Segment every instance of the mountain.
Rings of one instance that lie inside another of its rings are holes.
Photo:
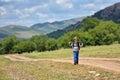
[[[31,37],[35,35],[45,34],[55,31],[59,29],[60,30],[67,27],[68,26],[72,24],[76,24],[75,23],[82,20],[83,18],[84,17],[80,18],[76,18],[68,20],[58,21],[57,21],[50,23],[49,22],[43,23],[34,24],[33,26],[29,27],[18,25],[10,25],[2,27],[0,27],[0,39],[1,39],[8,36],[12,35],[16,35],[18,39],[19,38],[22,39],[26,39]]]
[[[34,35],[40,34],[37,32],[37,31],[27,27],[18,25],[7,25],[9,26],[1,27],[0,28],[0,38],[3,38],[11,35],[15,35],[19,38],[24,38],[24,39],[32,37]]]
[[[106,8],[99,11],[94,14],[95,15],[93,15],[89,17],[93,17],[103,20],[107,20],[105,21],[110,20],[111,20],[117,23],[120,23],[120,2],[118,3],[117,3],[111,6],[107,7]],[[63,29],[54,31],[48,34],[47,35],[52,38],[58,38],[68,32],[72,31],[76,29],[79,29],[81,25],[82,22],[79,22],[73,25],[71,25]]]
[[[98,19],[107,20],[111,20],[117,23],[120,23],[120,2],[118,3],[117,3],[104,9],[99,11],[95,13],[92,17],[97,17]]]
[[[47,34],[48,36],[48,37],[52,38],[56,38],[56,39],[60,37],[66,33],[80,28],[81,24],[81,21],[80,21],[75,24],[73,24],[63,29],[51,32],[52,33]]]
[[[82,18],[76,18],[68,20],[61,21],[57,21],[50,23],[51,22],[41,23],[35,24],[31,26],[31,28],[43,31],[46,33],[49,33],[55,31],[59,29],[63,29],[72,24],[74,24],[78,22],[78,21],[82,21],[84,17],[80,17]]]

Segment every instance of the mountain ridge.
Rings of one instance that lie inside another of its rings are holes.
[[[120,2],[116,3],[101,10],[97,12],[93,15],[91,16],[93,17],[97,17],[98,19],[107,20],[111,20],[117,23],[120,23]]]
[[[35,27],[31,26],[29,27],[18,25],[9,25],[2,27],[0,27],[0,39],[1,39],[8,36],[13,35],[15,35],[19,38],[26,39],[31,37],[35,35],[46,34],[50,33],[51,32],[55,31],[59,29],[63,29],[61,27],[65,28],[66,27],[72,24],[78,22],[76,21],[80,21],[84,18],[74,18],[72,19],[60,21],[56,21],[51,23],[50,22],[40,23],[39,24],[43,26],[39,28],[40,27]]]

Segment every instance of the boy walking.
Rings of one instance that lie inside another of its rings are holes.
[[[69,42],[69,46],[72,47],[73,51],[74,59],[74,65],[75,65],[79,63],[79,51],[80,49],[83,45],[84,44],[80,45],[79,41],[78,43],[78,38],[76,37],[74,37],[74,42],[73,43]]]

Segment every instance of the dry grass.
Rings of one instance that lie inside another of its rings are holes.
[[[39,61],[37,62],[14,62],[7,64],[6,63],[6,68],[8,72],[13,80],[95,80],[95,78],[99,79],[100,80],[105,80],[105,78],[109,78],[106,80],[119,80],[120,78],[119,74],[117,73],[113,73],[115,72],[111,73],[106,71],[98,68],[94,68],[89,66],[79,65],[75,65],[68,63],[62,63],[46,61],[39,62]],[[92,72],[93,71],[95,72]]]

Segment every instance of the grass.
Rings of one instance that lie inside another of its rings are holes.
[[[94,80],[95,78],[99,80],[105,80],[107,77],[107,80],[119,80],[120,78],[119,74],[114,72],[109,72],[99,68],[95,68],[90,66],[78,65],[75,66],[75,65],[69,63],[65,63],[53,62],[47,61],[27,62],[14,62],[10,61],[12,62],[5,61],[4,68],[6,72],[6,74],[1,78],[0,79],[1,80]],[[90,71],[94,71],[94,73],[90,73]],[[99,76],[95,76],[98,74],[100,74]],[[3,71],[1,72],[0,73],[5,72]],[[1,74],[0,76],[1,77]]]
[[[0,80],[12,80],[10,76],[7,74],[7,70],[5,68],[5,64],[11,62],[9,60],[5,59],[3,55],[0,55]]]
[[[90,46],[82,48],[81,47],[80,54],[79,56],[82,57],[100,57],[115,58],[120,58],[120,44],[114,44],[112,45],[97,46]],[[72,51],[72,49],[58,49],[60,50],[53,51],[39,52],[27,53],[21,54],[24,56],[32,58],[68,58],[73,56]]]

